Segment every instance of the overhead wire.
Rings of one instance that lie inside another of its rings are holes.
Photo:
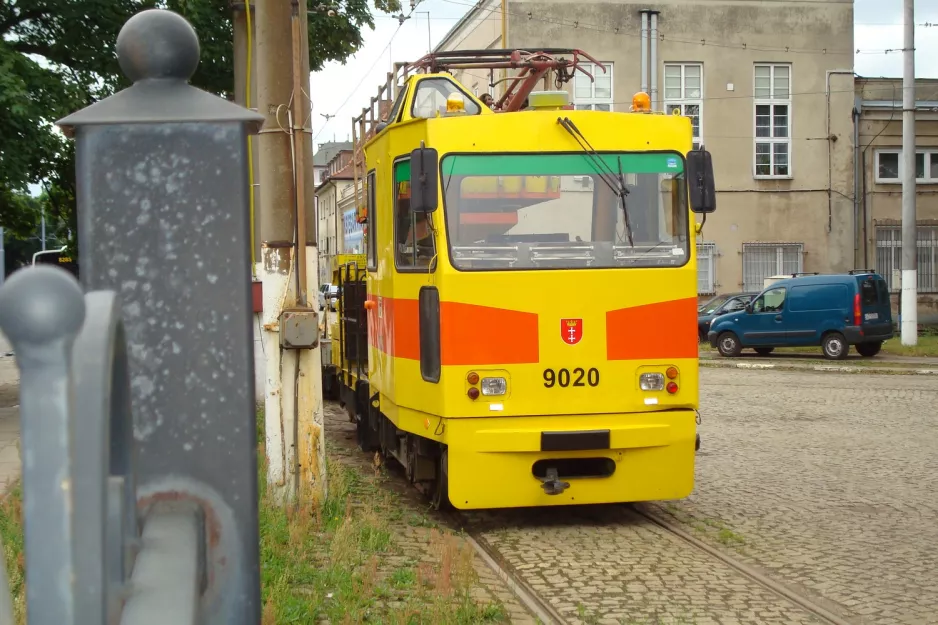
[[[804,49],[789,47],[777,48],[761,46],[751,46],[744,42],[734,43],[721,43],[704,39],[695,41],[669,37],[659,32],[659,40],[675,43],[765,52],[783,52],[797,54],[819,54],[823,55],[844,54],[890,54],[902,49],[867,50],[861,49],[854,50]],[[612,29],[582,22],[551,19],[535,15],[531,12],[524,13],[508,10],[507,14],[525,19],[563,26],[596,31],[636,38],[640,38],[641,34],[628,31],[618,27]],[[400,24],[388,43],[362,78],[350,92],[344,101],[336,110],[336,114],[349,102],[367,78],[371,71],[387,50],[400,30],[404,22],[399,20]],[[465,2],[458,0],[442,0],[450,4],[469,7],[491,15],[498,11],[498,15],[483,18],[479,21],[501,20],[501,9],[484,7],[477,3]],[[731,95],[729,96],[712,96],[698,99],[702,102],[745,98],[752,99],[752,95]],[[810,91],[790,94],[790,97],[828,94],[828,91]],[[490,78],[461,69],[462,73],[487,82]],[[830,93],[852,93],[854,90],[830,91]],[[927,22],[916,25],[923,27],[936,26]],[[421,2],[417,2],[407,16],[413,15],[414,10]],[[631,102],[614,102],[613,105],[631,104]],[[437,18],[457,21],[461,18]],[[478,24],[472,27],[471,32],[478,28]],[[325,130],[325,124],[316,137]],[[394,16],[386,16],[390,18],[399,19]],[[859,23],[856,25],[875,25]]]
[[[402,27],[404,22],[412,16],[417,6],[423,1],[419,0],[412,5],[408,15],[402,19],[398,19],[399,23],[384,49],[376,57],[374,61],[355,86],[348,94],[344,101],[336,108],[330,118],[336,116],[358,91],[371,74],[371,72],[389,49]],[[328,120],[313,139],[314,144],[320,134],[325,130],[328,125]]]

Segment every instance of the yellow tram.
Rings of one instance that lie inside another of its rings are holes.
[[[695,212],[707,214],[715,208],[710,154],[692,148],[691,121],[684,117],[649,113],[647,95],[637,94],[630,113],[572,110],[563,91],[535,92],[532,87],[546,75],[559,74],[561,83],[578,70],[576,50],[572,60],[557,58],[558,52],[484,51],[486,67],[511,67],[521,70],[492,111],[446,70],[473,66],[468,56],[429,56],[412,66],[426,71],[404,76],[386,118],[364,132],[362,167],[366,254],[340,257],[334,273],[341,290],[323,361],[326,394],[340,400],[357,426],[359,447],[395,458],[436,507],[467,509],[622,502],[683,498],[693,489],[698,397],[696,306]]]

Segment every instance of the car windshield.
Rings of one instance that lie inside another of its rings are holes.
[[[643,153],[595,154],[569,153],[447,155],[441,164],[446,226],[452,264],[459,270],[500,269],[536,269],[682,266],[688,259],[688,215],[682,158],[677,153]],[[623,203],[617,192],[619,172],[627,190]]]
[[[707,315],[712,314],[729,299],[729,296],[719,296],[712,299],[699,308],[699,314]]]

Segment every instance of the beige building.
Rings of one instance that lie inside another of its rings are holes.
[[[638,4],[556,0],[506,4],[507,46],[502,40],[501,0],[481,0],[443,39],[436,50],[501,48],[580,48],[606,66],[606,73],[586,63],[596,81],[579,74],[566,86],[575,107],[628,112],[633,95],[640,90],[650,93],[654,110],[687,115],[693,120],[696,141],[712,152],[719,196],[717,212],[709,217],[699,240],[699,295],[761,289],[765,277],[781,273],[842,271],[871,265],[889,273],[893,266],[879,260],[893,231],[888,220],[899,217],[900,187],[890,182],[855,175],[855,131],[870,174],[878,145],[894,150],[881,157],[888,167],[901,143],[901,114],[889,104],[901,98],[901,89],[892,97],[894,82],[854,80],[853,0],[821,0],[740,2],[728,0],[671,0]],[[938,216],[928,171],[918,192],[921,246],[933,249],[934,221]],[[499,93],[486,72],[453,72],[474,93]],[[935,119],[926,85],[922,84],[919,135],[928,135],[925,124]],[[927,252],[920,252],[919,272],[931,272],[919,285],[937,292],[934,265],[926,265]],[[932,157],[923,138],[926,168]]]
[[[354,191],[351,165],[352,149],[336,151],[324,167],[322,176],[315,190],[318,224],[318,246],[320,257],[319,268],[321,285],[331,281],[331,267],[336,254],[345,252],[345,226],[344,213],[350,209],[354,212]]]
[[[893,292],[894,303],[898,301],[901,240],[902,81],[898,79],[874,79],[858,78],[856,82],[857,103],[859,108],[858,142],[859,194],[861,198],[861,232],[858,240],[859,254],[867,266],[874,267],[884,276]],[[919,301],[919,321],[923,323],[938,323],[938,80],[916,80],[916,173],[917,261]]]

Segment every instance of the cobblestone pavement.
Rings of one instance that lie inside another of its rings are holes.
[[[387,565],[404,565],[409,563],[432,562],[439,559],[434,553],[437,530],[433,524],[445,526],[447,521],[428,508],[426,500],[400,477],[399,472],[391,472],[386,485],[397,493],[400,499],[413,514],[405,514],[396,519],[389,519],[389,528],[395,547],[396,554]],[[347,414],[337,403],[327,402],[324,411],[327,445],[331,457],[366,474],[375,474],[371,456],[357,449],[354,425],[350,423]],[[517,599],[508,587],[476,553],[472,565],[479,579],[471,594],[479,601],[500,603],[511,622],[522,625],[533,625],[538,622]],[[455,535],[456,548],[461,551],[466,547],[465,539]],[[425,515],[432,523],[416,523],[414,518]]]
[[[938,412],[938,379],[920,377],[751,372],[718,369],[702,371],[702,448],[698,457],[697,488],[690,499],[661,507],[735,552],[741,560],[758,565],[774,579],[829,603],[852,621],[881,625],[938,623],[938,498],[933,480],[938,470],[936,417]]]
[[[851,622],[888,625],[938,623],[938,499],[928,481],[938,468],[934,419],[938,401],[938,384],[934,379],[909,376],[871,376],[708,369],[702,371],[702,440],[695,492],[686,500],[637,506],[680,522],[687,530]],[[529,585],[573,623],[816,623],[815,617],[620,505],[540,510],[476,512],[465,515]]]

